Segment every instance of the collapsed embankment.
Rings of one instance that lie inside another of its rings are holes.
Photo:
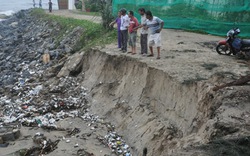
[[[230,65],[223,62],[217,66],[223,69],[223,73],[218,74],[213,70],[206,71],[199,64],[204,65],[202,60],[207,60],[205,53],[205,48],[198,43],[194,46],[204,48],[195,50],[189,49],[182,53],[182,48],[189,42],[179,36],[184,42],[178,45],[178,52],[174,48],[172,54],[170,49],[168,55],[155,63],[151,60],[134,58],[130,56],[120,54],[113,49],[106,49],[78,51],[80,42],[90,43],[93,36],[89,33],[87,27],[78,27],[61,25],[60,21],[44,20],[30,16],[28,11],[23,11],[1,24],[1,35],[0,52],[1,88],[0,109],[3,110],[0,115],[0,122],[1,126],[20,128],[20,138],[14,141],[8,141],[5,149],[0,152],[5,155],[23,148],[27,149],[36,146],[31,137],[40,132],[52,140],[58,140],[57,149],[48,150],[49,155],[80,155],[86,153],[92,153],[97,156],[110,155],[118,155],[119,148],[127,152],[127,144],[131,146],[130,151],[133,155],[141,156],[143,148],[147,147],[149,156],[182,155],[249,155],[249,117],[250,113],[249,98],[249,86],[228,87],[216,92],[211,91],[215,84],[231,81],[240,70],[236,68],[231,69],[232,59],[226,58]],[[169,64],[173,60],[186,61],[187,56],[193,55],[205,58],[190,60],[184,64],[172,64],[169,71],[161,69],[161,63]],[[201,74],[203,78],[185,79],[191,69],[190,76]],[[50,55],[49,63],[45,65],[42,59],[45,53]],[[117,136],[117,132],[128,143],[117,146],[121,138]],[[107,141],[106,136],[115,136]],[[184,66],[181,70],[174,66]],[[218,57],[217,64],[222,61]],[[33,150],[38,153],[45,151]],[[66,23],[72,23],[69,18]],[[202,69],[206,72],[196,71]],[[88,35],[83,38],[82,34]]]
[[[92,99],[91,104],[91,110],[116,125],[117,129],[132,146],[133,151],[135,155],[140,155],[144,146],[148,148],[149,155],[178,155],[178,151],[186,150],[186,154],[195,153],[194,148],[217,139],[225,139],[237,137],[245,137],[249,136],[248,113],[249,108],[248,103],[249,97],[247,93],[247,87],[240,87],[240,91],[227,89],[217,93],[212,91],[213,84],[220,78],[215,76],[206,81],[194,82],[186,85],[173,78],[167,73],[159,69],[152,67],[133,58],[117,55],[112,55],[96,50],[81,53],[71,57],[66,64],[58,74],[59,77],[64,76],[75,76],[83,81],[80,83],[85,87],[89,88]],[[231,147],[220,149],[225,152]],[[71,65],[74,60],[74,66]],[[77,57],[79,61],[75,61]],[[208,151],[205,155],[212,151]]]

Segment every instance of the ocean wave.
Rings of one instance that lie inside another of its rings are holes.
[[[9,11],[4,11],[0,12],[0,15],[4,15],[9,16],[13,15],[15,12],[12,10],[7,10]]]

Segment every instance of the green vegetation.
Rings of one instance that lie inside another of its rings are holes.
[[[85,7],[86,10],[89,11],[94,12],[98,12],[99,10],[99,3],[103,1],[101,0],[84,0]],[[82,10],[82,2],[83,0],[78,0],[75,4],[76,9],[81,10]]]
[[[109,25],[114,19],[113,15],[112,14],[112,4],[111,0],[107,0],[105,1],[101,1],[99,4],[100,11],[102,19],[102,24],[104,28],[109,29],[110,29]]]
[[[83,15],[97,16],[101,16],[100,12],[91,12],[93,11],[89,12],[83,12],[79,10],[72,10],[73,13]]]
[[[131,0],[113,0],[113,14],[115,15],[119,9],[124,8],[135,11],[135,16],[140,19],[140,16],[137,12],[138,8],[143,7],[147,10],[152,11],[153,15],[158,17],[165,21],[164,28],[168,28],[181,29],[195,32],[199,33],[212,34],[216,35],[225,36],[227,31],[235,27],[239,27],[241,30],[240,36],[249,38],[250,34],[249,32],[250,24],[250,8],[249,10],[250,0],[239,0],[235,1],[231,0],[137,0],[139,1]]]
[[[112,14],[112,0],[104,0],[106,1],[100,0],[84,0],[85,4],[85,7],[87,12],[83,12],[80,14],[89,15],[94,15],[94,16],[98,15],[102,17],[102,24],[104,28],[109,29],[110,29],[109,25],[114,19],[113,15]],[[76,8],[81,10],[82,8],[82,1],[78,1],[76,5]]]
[[[75,28],[78,26],[82,27],[84,29],[84,33],[81,36],[79,43],[75,46],[74,51],[74,52],[79,50],[83,48],[84,49],[88,49],[95,46],[100,46],[114,42],[116,39],[116,31],[112,30],[105,29],[102,25],[85,20],[81,20],[70,18],[66,18],[58,16],[46,14],[44,10],[40,9],[33,9],[31,13],[32,15],[37,17],[50,23],[52,23],[56,22],[60,27],[60,31],[55,35],[56,37],[56,43],[59,44],[62,39],[63,35],[67,34],[66,33],[66,32],[70,32]]]

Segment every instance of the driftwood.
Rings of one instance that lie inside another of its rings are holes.
[[[54,142],[49,139],[50,140],[46,140],[46,137],[45,137],[40,140],[38,140],[38,142],[41,141],[46,141],[48,142],[44,145],[45,144],[40,144],[40,146],[38,147],[34,146],[26,150],[24,154],[23,154],[24,156],[39,155],[39,156],[45,154],[47,154],[55,150],[56,149],[58,144],[60,140],[58,140],[54,141]]]
[[[217,91],[223,88],[233,86],[239,85],[243,85],[250,81],[250,75],[246,75],[248,76],[243,76],[240,78],[234,81],[227,83],[217,86],[216,85],[213,89],[213,91]]]
[[[250,61],[240,60],[236,62],[239,63],[240,63],[248,65],[250,68]]]

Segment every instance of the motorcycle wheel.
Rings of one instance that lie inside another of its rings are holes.
[[[230,48],[228,48],[228,46],[222,44],[218,44],[216,47],[216,50],[218,54],[223,55],[231,55],[232,51],[231,53]]]

